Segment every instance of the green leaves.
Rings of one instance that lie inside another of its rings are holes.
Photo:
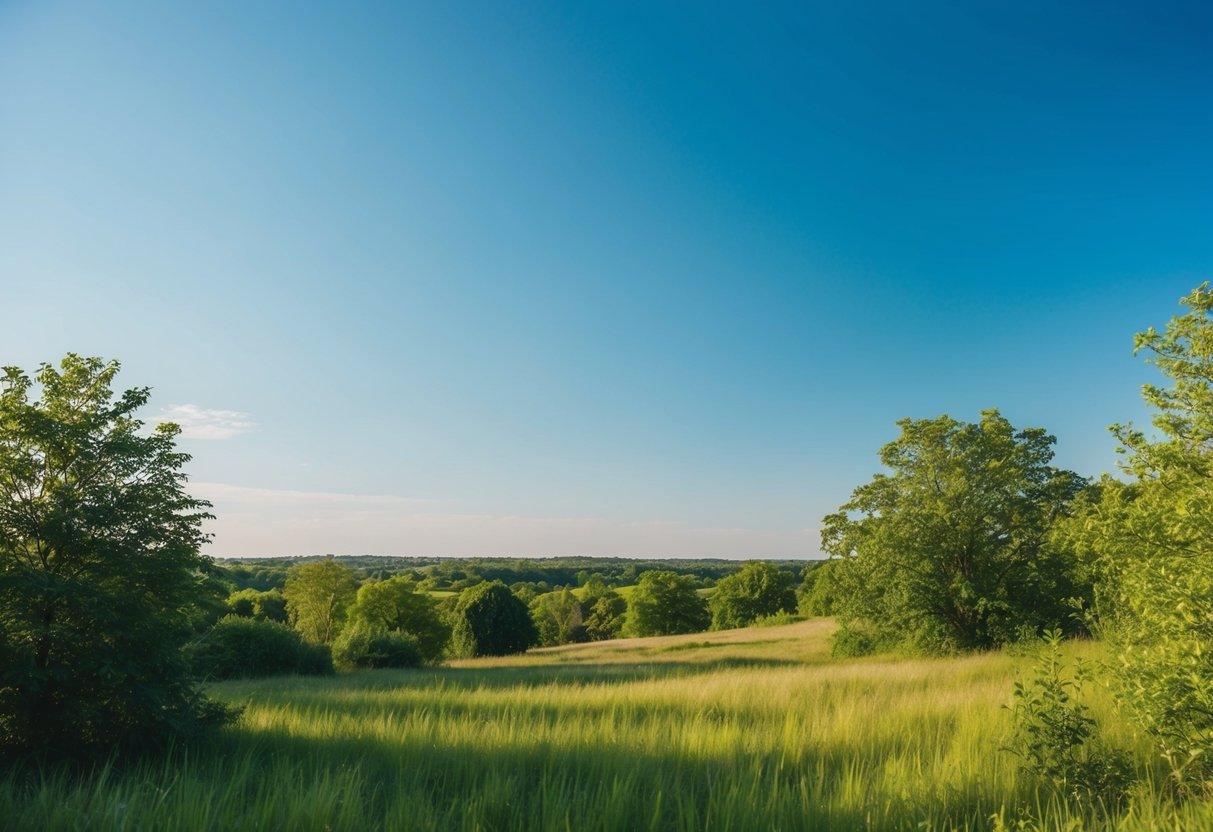
[[[696,593],[693,579],[667,570],[650,570],[640,574],[636,588],[629,597],[625,629],[627,635],[636,636],[670,635],[703,631],[707,629],[711,620],[706,602]]]
[[[1064,796],[1081,801],[1097,800],[1118,801],[1130,782],[1131,774],[1126,757],[1098,744],[1095,739],[1095,721],[1081,700],[1085,684],[1092,678],[1089,667],[1079,661],[1070,666],[1064,659],[1061,648],[1062,633],[1058,628],[1044,632],[1032,678],[1014,683],[1012,711],[1014,732],[1008,749],[1017,755],[1025,772],[1049,784]]]
[[[354,602],[358,586],[354,572],[330,557],[321,560],[297,565],[291,568],[283,591],[290,622],[308,641],[318,644],[330,644],[337,635],[346,618],[349,607]]]
[[[537,642],[538,634],[526,605],[499,581],[479,583],[463,591],[455,608],[451,643],[454,654],[468,657],[494,655],[506,655],[523,652]]]
[[[195,721],[203,707],[193,690],[179,650],[189,635],[197,572],[206,563],[198,551],[207,538],[201,529],[210,505],[187,495],[181,468],[190,457],[175,450],[171,427],[147,433],[134,413],[148,401],[148,388],[136,388],[117,395],[112,388],[119,363],[69,354],[58,367],[42,364],[33,381],[18,368],[6,367],[0,383],[0,650],[8,669],[0,683],[0,749],[38,749],[67,756],[123,741],[136,745],[160,742]]]
[[[935,419],[899,421],[901,436],[881,449],[880,458],[891,473],[879,474],[853,492],[851,500],[823,521],[822,548],[842,561],[834,576],[838,585],[838,610],[845,626],[861,623],[873,636],[867,643],[910,643],[932,649],[965,649],[991,646],[1013,640],[1025,625],[1037,627],[1067,620],[1058,599],[1081,594],[1070,557],[1049,544],[1050,529],[1086,483],[1079,475],[1051,467],[1053,437],[1037,427],[1017,431],[995,410],[986,410],[978,423],[963,423],[944,415]]]
[[[758,618],[796,610],[797,603],[794,587],[794,575],[765,562],[755,561],[744,564],[739,571],[719,581],[710,603],[712,615],[712,625],[714,629],[725,629],[749,626]]]
[[[1129,424],[1111,426],[1125,456],[1121,468],[1135,479],[1129,484],[1106,477],[1080,505],[1077,519],[1060,530],[1093,564],[1099,578],[1096,609],[1101,630],[1117,648],[1118,669],[1113,679],[1119,699],[1153,737],[1181,792],[1208,792],[1213,781],[1213,481],[1213,295],[1206,282],[1182,299],[1189,311],[1172,319],[1162,333],[1152,328],[1136,336],[1134,348],[1165,375],[1167,385],[1144,385],[1141,395],[1154,410],[1155,435],[1149,436]]]

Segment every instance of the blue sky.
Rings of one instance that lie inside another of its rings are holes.
[[[63,3],[10,0],[0,12],[0,359],[27,368],[72,351],[121,359],[124,383],[155,388],[149,416],[183,422],[195,489],[216,503],[214,555],[320,553],[798,557],[816,555],[818,522],[877,469],[876,453],[903,416],[977,418],[980,408],[999,407],[1016,425],[1045,427],[1058,436],[1058,463],[1090,475],[1115,465],[1109,422],[1145,418],[1136,390],[1152,373],[1130,354],[1132,334],[1175,313],[1177,299],[1213,273],[1213,11],[1205,4],[1008,3],[562,4]]]

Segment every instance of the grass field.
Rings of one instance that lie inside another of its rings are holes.
[[[0,827],[7,829],[285,829],[798,830],[995,828],[1000,815],[1008,828],[1213,829],[1213,813],[1191,806],[1178,815],[1146,788],[1116,817],[1065,805],[1018,775],[1014,758],[999,749],[1008,731],[1010,686],[1026,660],[998,653],[946,659],[832,660],[827,649],[832,622],[814,620],[785,626],[551,648],[505,659],[454,662],[449,668],[419,671],[372,671],[328,679],[284,678],[213,686],[214,695],[245,706],[244,718],[210,747],[120,772],[108,768],[83,779],[11,775],[0,781]],[[1107,740],[1135,752],[1143,777],[1157,777],[1144,744],[1115,718],[1106,697],[1091,702],[1108,729]],[[1069,649],[1090,655],[1100,649],[1089,642]],[[1015,825],[1030,816],[1044,821]]]

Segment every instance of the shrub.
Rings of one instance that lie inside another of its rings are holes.
[[[781,626],[796,623],[805,620],[805,616],[790,612],[783,611],[773,614],[760,617],[754,620],[753,626],[760,627],[766,627]]]
[[[315,675],[331,675],[333,671],[332,655],[326,646],[307,643],[289,626],[276,622],[230,615],[220,620],[203,638],[187,647],[187,656],[196,675],[205,678],[216,679],[251,678],[284,674]]]
[[[267,619],[284,623],[288,621],[284,597],[281,592],[275,589],[260,591],[249,587],[230,594],[226,601],[226,607],[231,614],[263,620]]]
[[[366,625],[356,624],[346,628],[333,644],[333,660],[343,668],[410,668],[422,666],[425,662],[421,649],[414,636],[398,631],[376,630]]]
[[[450,628],[439,613],[437,601],[428,594],[418,591],[416,583],[406,576],[396,576],[386,580],[369,582],[359,588],[354,602],[349,611],[347,628],[361,628],[373,633],[396,632],[408,637],[426,663],[436,663],[441,660],[450,637]]]
[[[875,653],[879,648],[889,646],[882,644],[877,634],[860,622],[849,622],[839,627],[832,637],[832,652],[834,656],[842,658],[849,658],[866,656]]]
[[[1015,682],[1012,709],[1014,732],[1008,750],[1019,757],[1022,771],[1050,786],[1061,795],[1079,801],[1115,802],[1121,798],[1130,782],[1131,770],[1125,757],[1099,744],[1094,735],[1096,723],[1080,700],[1084,685],[1090,678],[1088,668],[1079,661],[1070,673],[1061,655],[1062,631],[1055,629],[1045,633],[1040,642],[1042,648],[1031,680]]]

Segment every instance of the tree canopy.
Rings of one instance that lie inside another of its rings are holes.
[[[844,626],[865,630],[879,643],[910,641],[932,649],[967,649],[988,647],[1014,640],[1021,631],[1052,625],[1073,626],[1065,598],[1090,593],[1075,581],[1072,557],[1049,542],[1053,522],[1064,515],[1086,481],[1077,475],[1051,466],[1054,438],[1039,428],[1017,430],[996,410],[986,410],[978,423],[964,423],[943,415],[934,419],[900,421],[901,436],[881,449],[880,460],[888,470],[854,491],[850,501],[823,521],[823,549],[844,561],[831,577],[841,582],[838,601]]]
[[[112,387],[120,364],[68,354],[58,368],[43,364],[33,379],[16,367],[6,367],[0,385],[0,749],[68,755],[121,743],[147,746],[190,731],[208,712],[191,683],[181,649],[191,632],[191,616],[205,560],[200,554],[209,504],[186,494],[182,467],[190,458],[175,448],[176,426],[162,423],[148,433],[135,413],[149,400],[148,388],[133,388],[116,395]]]
[[[355,575],[352,570],[330,558],[301,564],[291,567],[283,592],[291,624],[312,643],[329,644],[335,638],[346,618],[350,606],[355,599],[358,586]]]
[[[538,642],[538,634],[526,604],[517,598],[500,580],[478,584],[463,591],[456,604],[453,615],[454,621],[451,644],[454,654],[470,657],[479,656],[506,655],[523,652]]]
[[[1096,609],[1101,630],[1112,642],[1118,653],[1117,689],[1122,699],[1157,741],[1179,784],[1186,789],[1208,790],[1213,779],[1213,293],[1206,282],[1182,300],[1188,312],[1173,318],[1161,333],[1152,328],[1136,336],[1135,349],[1165,376],[1168,386],[1144,385],[1143,397],[1153,411],[1154,437],[1129,424],[1112,426],[1124,456],[1122,467],[1130,482],[1105,477],[1062,531],[1063,539],[1091,556],[1099,576]]]
[[[550,646],[587,640],[586,629],[583,622],[583,605],[569,588],[559,590],[536,597],[529,605],[541,645]]]
[[[797,604],[794,587],[795,575],[766,562],[755,561],[747,563],[737,572],[720,580],[710,602],[713,629],[726,629],[750,626],[758,618],[784,612],[795,612]]]
[[[625,631],[628,635],[637,636],[669,635],[704,631],[710,625],[711,617],[705,600],[699,596],[691,578],[667,570],[651,570],[641,574],[628,602]]]
[[[435,662],[441,659],[450,635],[450,628],[439,616],[435,599],[417,590],[415,582],[405,576],[397,576],[386,580],[369,582],[361,586],[349,611],[350,625],[365,627],[375,634],[396,633],[412,638],[423,661]]]

